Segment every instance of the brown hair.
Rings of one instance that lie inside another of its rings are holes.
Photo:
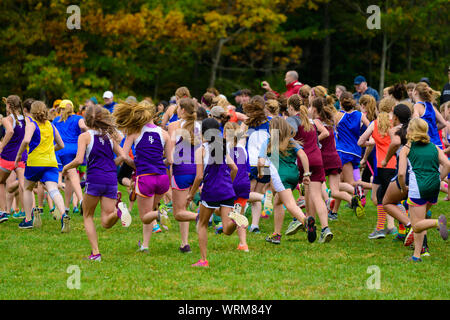
[[[44,102],[40,101],[34,101],[31,106],[31,108],[30,112],[32,116],[33,119],[40,123],[45,123],[46,120],[48,120],[47,108]]]
[[[3,102],[8,105],[9,105],[9,108],[15,120],[18,121],[18,114],[23,115],[23,107],[22,102],[19,96],[15,95],[11,95],[6,98],[3,98]]]
[[[176,90],[175,95],[178,99],[185,98],[191,98],[191,95],[189,89],[186,87],[181,87]]]
[[[156,113],[156,109],[155,105],[145,100],[138,103],[134,102],[129,103],[121,101],[116,106],[113,113],[118,130],[124,130],[126,134],[130,134],[139,133],[145,125],[154,119]]]
[[[32,103],[35,101],[33,98],[30,98],[26,99],[23,103],[23,109],[27,112],[29,113],[30,112]]]
[[[345,92],[341,95],[340,99],[340,103],[342,108],[346,111],[350,111],[356,107],[356,103],[351,93],[349,92]]]
[[[277,116],[279,115],[280,106],[278,101],[273,99],[270,99],[266,101],[265,105],[266,109],[270,112],[270,114]]]
[[[301,125],[302,125],[305,131],[309,131],[314,128],[313,127],[309,120],[307,107],[305,105],[301,104],[301,99],[299,95],[295,94],[288,98],[288,107],[290,106],[297,112],[299,117],[301,121]]]
[[[334,115],[336,111],[336,110],[333,105],[331,105],[327,103],[327,99],[322,97],[316,97],[312,102],[312,107],[316,109],[321,121],[328,125],[333,126],[334,122]]]
[[[311,88],[309,85],[305,85],[301,87],[298,94],[301,99],[301,104],[308,105],[309,103],[309,96],[312,89]]]
[[[415,87],[414,90],[417,91],[418,94],[420,98],[421,99],[426,102],[431,102],[433,97],[433,91],[427,84],[423,82],[419,82]]]
[[[207,106],[207,107],[211,107],[213,102],[214,97],[215,97],[212,93],[206,92],[203,96],[201,100],[201,102]]]
[[[277,95],[273,92],[269,91],[265,93],[264,96],[264,97],[266,101],[271,100],[275,100],[277,99]]]
[[[103,135],[108,135],[112,137],[115,136],[116,133],[114,120],[110,112],[105,108],[94,105],[95,106],[90,106],[86,109],[85,113],[85,117],[86,125],[90,128],[99,131]]]
[[[245,124],[249,127],[256,127],[267,121],[267,118],[264,111],[265,103],[264,99],[260,96],[254,96],[249,102],[249,103],[244,104],[243,109],[248,118],[249,119],[245,120]]]
[[[360,97],[359,104],[364,106],[366,110],[366,115],[367,119],[371,122],[375,120],[376,119],[376,115],[377,105],[375,98],[370,95],[366,94]]]
[[[179,103],[181,109],[185,111],[183,116],[183,120],[185,120],[185,125],[184,123],[183,129],[187,130],[189,132],[189,136],[191,145],[195,145],[197,141],[196,141],[195,137],[196,137],[194,130],[195,130],[195,123],[197,119],[196,106],[196,105],[193,99],[189,98],[182,98]],[[183,139],[185,138],[184,136]]]

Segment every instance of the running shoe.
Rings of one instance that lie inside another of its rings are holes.
[[[61,232],[64,233],[69,233],[70,231],[70,225],[69,223],[70,219],[69,215],[67,215],[66,213],[62,215],[61,220]]]
[[[420,258],[414,257],[416,256],[410,256],[408,260],[412,262],[421,262],[424,261]]]
[[[260,232],[260,231],[259,227],[255,226],[251,226],[248,228],[249,232],[257,234],[261,233]]]
[[[385,238],[386,236],[384,229],[382,230],[376,230],[375,228],[375,231],[371,233],[368,237],[370,239],[376,239]]]
[[[189,244],[184,245],[186,246],[179,247],[180,252],[183,253],[192,253],[192,251],[189,245]]]
[[[432,217],[432,213],[430,209],[429,211],[427,211],[425,218],[427,219],[431,219]]]
[[[161,233],[162,231],[159,225],[160,224],[155,224],[153,228],[152,229],[152,233]]]
[[[278,234],[273,233],[273,234],[266,237],[265,240],[268,242],[275,244],[280,244],[281,242],[281,236],[282,235]]]
[[[364,208],[366,204],[366,197],[365,199],[364,189],[361,185],[357,185],[356,188],[355,194],[361,199],[361,203]]]
[[[223,232],[223,226],[221,222],[219,224],[215,226],[215,234],[222,234]]]
[[[297,205],[299,208],[304,209],[306,207],[306,203],[304,199],[301,199],[297,200]]]
[[[396,241],[403,242],[403,244],[406,238],[406,236],[407,235],[398,233],[394,239],[392,240],[394,241]]]
[[[318,241],[320,243],[327,243],[331,241],[333,237],[333,234],[329,228],[330,227],[326,227],[325,230],[321,231],[321,234]]]
[[[193,202],[198,206],[200,202],[201,199],[200,192],[196,192],[196,193],[193,198]]]
[[[53,208],[49,210],[49,212],[52,216],[55,221],[57,218],[56,211],[56,207],[54,206]]]
[[[329,221],[334,221],[338,220],[338,214],[336,213],[334,213],[330,211],[328,214],[328,217]]]
[[[33,227],[33,219],[29,220],[31,221],[26,221],[26,218],[23,218],[22,222],[19,223],[19,228],[22,229],[32,229]]]
[[[406,235],[404,242],[404,246],[410,246],[414,241],[414,232],[411,226],[407,227],[405,225],[405,232],[407,232]]]
[[[160,206],[158,209],[158,222],[160,222],[162,226],[167,226],[169,229],[171,225],[167,210],[165,206]]]
[[[289,224],[289,225],[287,229],[285,234],[286,236],[290,236],[295,234],[300,230],[303,228],[304,230],[304,226],[301,222],[296,219]]]
[[[18,212],[13,214],[12,217],[15,219],[22,219],[26,217],[26,215],[24,211],[20,211]]]
[[[358,196],[353,196],[352,199],[352,203],[351,205],[355,213],[358,218],[363,218],[365,215],[365,209],[361,202],[361,198]]]
[[[33,208],[32,215],[35,217],[31,220],[33,220],[33,228],[41,228],[42,226],[42,220],[40,214],[41,213],[39,209],[35,208]]]
[[[335,199],[331,199],[330,204],[330,210],[332,211],[334,209],[335,203]]]
[[[101,254],[97,254],[95,255],[91,253],[91,255],[86,259],[88,260],[95,261],[99,261],[100,263],[101,259]]]
[[[74,207],[73,210],[73,214],[79,213],[80,211],[78,207]]]
[[[237,250],[246,252],[250,252],[249,251],[248,245],[243,245],[239,244],[237,248]]]
[[[397,228],[395,227],[391,228],[385,228],[385,234],[387,235],[391,235],[391,234],[393,235],[398,233]]]
[[[0,217],[0,223],[2,223],[6,221],[8,221],[8,217],[6,212],[1,212]]]
[[[209,264],[207,260],[204,260],[200,259],[197,263],[190,265],[193,267],[209,267]]]
[[[248,224],[248,220],[245,216],[240,213],[241,211],[241,206],[240,204],[236,204],[234,207],[234,208],[228,215],[228,216],[238,227],[247,228]]]
[[[121,202],[120,201],[117,205],[117,215],[121,221],[122,226],[125,227],[129,227],[132,221],[132,218],[125,203]]]
[[[442,215],[440,215],[438,220],[439,232],[443,240],[447,240],[448,238],[447,220],[446,216]]]
[[[306,221],[307,237],[309,242],[312,243],[316,240],[317,236],[316,231],[315,221],[314,217],[310,216],[311,217],[308,217]]]
[[[149,250],[148,248],[144,248],[141,244],[140,239],[138,242],[138,250],[136,252],[140,253],[144,253],[149,254]]]
[[[429,257],[430,255],[429,248],[427,246],[423,246],[421,252],[421,257]]]

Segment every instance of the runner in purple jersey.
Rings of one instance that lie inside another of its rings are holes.
[[[5,135],[0,144],[0,223],[8,220],[9,215],[6,200],[6,195],[5,184],[12,171],[16,172],[19,182],[19,186],[21,202],[23,203],[24,177],[24,173],[26,158],[26,151],[23,152],[21,160],[16,168],[15,163],[16,157],[25,134],[25,129],[26,123],[23,113],[23,109],[21,100],[17,95],[12,95],[7,98],[3,98],[3,101],[6,105],[6,110],[9,116],[2,118],[2,124],[5,129]]]
[[[63,175],[68,171],[81,165],[86,157],[87,164],[87,172],[85,193],[83,197],[82,210],[86,232],[92,248],[92,251],[89,260],[101,261],[101,256],[98,246],[98,239],[93,219],[96,207],[100,201],[101,204],[101,222],[103,227],[107,229],[111,228],[120,219],[123,226],[128,227],[132,221],[131,216],[125,204],[120,201],[120,193],[117,192],[117,171],[116,166],[124,160],[131,163],[131,159],[127,158],[121,147],[113,137],[116,135],[112,117],[107,109],[97,106],[91,106],[87,108],[85,116],[88,131],[81,134],[78,139],[78,147],[75,159],[63,168]],[[114,160],[114,153],[117,157]]]
[[[169,128],[170,143],[169,152],[173,158],[171,183],[172,191],[173,211],[175,219],[179,221],[181,237],[181,245],[179,249],[182,253],[192,252],[188,243],[189,225],[189,221],[196,221],[198,214],[187,210],[187,205],[189,204],[186,200],[190,189],[194,181],[196,174],[196,165],[194,160],[195,150],[201,145],[201,124],[196,121],[195,102],[189,98],[176,99],[179,106],[177,112],[181,120],[170,123]]]
[[[188,202],[192,200],[202,181],[203,185],[201,196],[200,212],[198,224],[198,235],[201,258],[197,263],[192,265],[195,267],[209,267],[206,257],[207,253],[207,231],[209,219],[215,210],[219,209],[222,220],[224,234],[229,235],[233,233],[237,226],[246,228],[248,224],[247,218],[233,210],[236,195],[233,188],[233,182],[238,170],[236,164],[226,152],[226,145],[220,130],[220,125],[214,118],[207,118],[202,123],[203,145],[195,152],[195,161],[197,165],[196,176],[194,183],[189,193]]]
[[[128,102],[119,103],[115,108],[113,115],[115,117],[117,128],[126,134],[126,139],[123,148],[124,153],[128,155],[132,145],[134,144],[135,150],[135,160],[130,162],[130,166],[136,169],[136,178],[135,191],[137,195],[137,202],[140,218],[144,225],[150,225],[153,221],[158,220],[164,226],[170,226],[170,221],[166,211],[159,207],[160,201],[169,188],[169,179],[166,170],[166,164],[171,163],[171,159],[168,149],[169,134],[160,127],[157,126],[152,122],[156,115],[156,106],[145,99],[138,103],[134,102],[126,103]],[[148,244],[150,240],[152,229],[144,227],[144,236],[143,243],[138,250],[144,252],[148,252]]]

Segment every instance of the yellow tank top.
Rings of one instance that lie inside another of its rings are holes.
[[[36,129],[35,130],[28,147],[28,153],[27,166],[38,167],[58,167],[55,153],[54,142],[54,129],[52,124],[48,121],[42,124],[31,118],[30,117],[30,121],[35,124]]]

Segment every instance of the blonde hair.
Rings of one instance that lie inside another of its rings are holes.
[[[230,104],[226,99],[221,96],[217,96],[213,98],[212,103],[212,107],[215,106],[220,106],[224,108],[224,110],[227,110],[227,108]]]
[[[195,145],[198,142],[196,138],[195,129],[195,123],[197,119],[197,114],[195,108],[195,102],[190,98],[182,98],[179,103],[180,108],[184,110],[183,120],[185,120],[185,123],[183,129],[187,130],[188,131],[190,136],[189,137],[191,145]],[[182,137],[184,138],[182,139],[186,138],[188,137]]]
[[[366,110],[366,116],[367,118],[370,122],[375,120],[376,118],[376,113],[377,107],[375,98],[370,95],[366,94],[360,97],[359,104],[364,106]]]
[[[328,95],[327,90],[325,87],[321,86],[316,86],[311,89],[311,94],[316,98],[326,98],[328,106],[329,105],[333,105],[335,101],[334,102],[334,98],[330,95]]]
[[[312,125],[309,120],[307,107],[303,104],[301,99],[299,95],[295,94],[288,98],[288,107],[290,106],[297,112],[299,117],[301,121],[301,125],[302,125],[305,131],[309,131],[313,129]]]
[[[31,106],[31,108],[30,112],[33,119],[40,123],[45,123],[46,120],[48,120],[48,113],[47,108],[44,102],[40,101],[34,101]]]
[[[191,98],[191,95],[189,89],[186,87],[181,87],[176,90],[175,95],[178,99],[185,98]]]
[[[266,101],[265,106],[267,110],[268,110],[270,114],[277,116],[279,115],[280,105],[278,101],[273,99],[270,99]]]
[[[59,108],[62,109],[60,116],[60,120],[57,122],[65,122],[70,116],[74,114],[74,107],[72,102],[70,101],[63,100],[63,102],[66,101],[65,106],[65,108]],[[61,102],[60,105],[61,107]]]
[[[224,133],[226,133],[227,142],[232,136],[233,140],[232,138],[233,147],[236,146],[239,140],[245,137],[246,133],[236,122],[227,122],[224,127]]]
[[[126,132],[126,134],[130,134],[139,133],[146,124],[150,122],[155,118],[156,112],[156,106],[152,104],[146,100],[145,100],[138,103],[134,102],[129,103],[121,101],[115,108],[113,114],[118,129]]]
[[[395,99],[391,97],[386,97],[381,100],[379,104],[379,113],[377,121],[377,125],[379,133],[383,136],[387,134],[389,129],[391,128],[392,124],[390,120],[389,113],[391,113],[393,109],[397,103]]]
[[[406,137],[410,142],[419,142],[425,144],[430,143],[430,138],[428,134],[428,125],[426,121],[420,118],[413,118],[409,123],[408,129]]]
[[[273,130],[278,130],[278,135],[279,140],[276,142],[279,142],[279,152],[286,156],[288,155],[288,151],[294,147],[294,142],[290,139],[294,137],[295,133],[291,125],[282,117],[276,116],[270,122],[269,130],[271,134],[270,135],[269,142],[267,147],[268,153],[272,146],[272,137],[274,136],[272,133]]]

